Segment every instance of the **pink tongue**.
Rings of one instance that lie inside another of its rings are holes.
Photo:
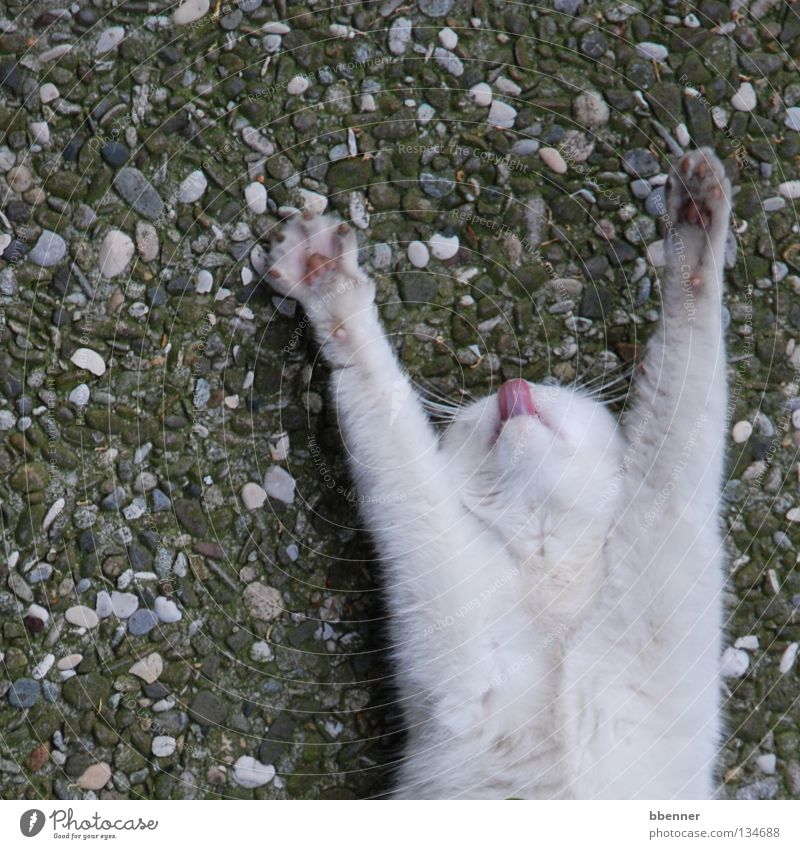
[[[500,388],[498,395],[498,399],[501,421],[505,422],[512,417],[520,415],[537,415],[529,385],[525,380],[516,379],[505,382]]]

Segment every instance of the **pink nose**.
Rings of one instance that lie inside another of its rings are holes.
[[[512,417],[520,415],[537,415],[530,387],[526,380],[514,379],[505,382],[500,388],[498,395],[498,399],[501,421],[505,422]]]

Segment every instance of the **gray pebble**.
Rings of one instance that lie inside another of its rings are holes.
[[[159,621],[157,617],[152,611],[143,608],[136,611],[132,615],[128,620],[128,631],[135,636],[142,636],[147,634],[157,626]]]
[[[164,204],[159,194],[152,186],[144,175],[137,169],[129,167],[124,167],[116,174],[113,183],[115,189],[130,205],[139,214],[149,219],[154,220],[160,216],[164,209]]]
[[[625,153],[622,158],[623,167],[627,173],[640,178],[653,176],[659,172],[660,167],[658,162],[650,151],[644,148],[637,148]]]
[[[31,708],[39,702],[41,695],[41,687],[39,682],[32,679],[23,678],[18,680],[13,683],[8,693],[8,700],[12,707],[23,709]]]
[[[49,230],[43,230],[39,238],[28,256],[31,261],[43,267],[49,267],[55,265],[63,259],[67,251],[67,245],[63,238],[59,235]]]
[[[454,0],[418,0],[418,6],[420,11],[429,17],[436,18],[441,18],[447,15],[452,9],[454,5]]]

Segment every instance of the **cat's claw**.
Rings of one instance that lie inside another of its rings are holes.
[[[700,228],[708,232],[726,226],[730,210],[731,187],[722,164],[710,148],[702,148],[686,154],[676,162],[667,183],[667,199],[670,222],[673,226],[687,225]]]

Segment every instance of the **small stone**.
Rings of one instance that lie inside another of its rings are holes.
[[[596,92],[585,92],[577,96],[573,103],[573,110],[577,121],[582,127],[593,129],[601,127],[608,123],[610,116],[610,108],[603,98]]]
[[[46,146],[49,144],[51,136],[49,126],[45,120],[41,122],[32,122],[29,124],[29,128],[32,140],[35,145]]]
[[[410,243],[407,250],[408,259],[415,268],[423,268],[427,266],[430,258],[429,251],[425,244],[420,241],[415,240]]]
[[[153,607],[156,614],[162,623],[169,624],[177,622],[182,619],[182,614],[175,601],[160,596],[155,599]]]
[[[114,615],[120,619],[128,619],[138,609],[139,605],[138,597],[134,594],[121,592],[114,590],[111,594],[111,608]]]
[[[177,742],[174,737],[165,735],[155,736],[152,742],[151,751],[154,756],[159,757],[169,757],[174,754],[177,748]]]
[[[199,692],[189,708],[189,713],[193,720],[201,725],[208,726],[213,726],[220,725],[226,719],[227,709],[225,703],[215,694],[206,690]]]
[[[460,246],[459,237],[455,235],[448,237],[436,232],[429,240],[428,244],[431,253],[435,258],[445,261],[450,259],[457,254]]]
[[[721,664],[723,677],[732,678],[744,677],[749,667],[749,657],[745,651],[730,647],[725,650],[722,657]]]
[[[13,191],[21,194],[27,191],[32,186],[32,174],[29,168],[23,164],[9,169],[6,175],[6,182]]]
[[[119,142],[114,141],[110,141],[103,144],[100,150],[101,156],[106,163],[114,168],[121,168],[129,159],[131,154],[127,146]]]
[[[469,93],[477,106],[484,107],[488,106],[492,103],[493,93],[491,88],[486,82],[482,82],[472,86],[469,91]]]
[[[786,518],[789,522],[796,523],[800,523],[800,508],[795,507],[788,510],[786,514]]]
[[[77,779],[76,784],[80,789],[97,791],[102,789],[110,780],[112,772],[110,765],[104,762],[100,762],[92,765],[86,769],[84,773]]]
[[[267,470],[264,481],[264,489],[269,497],[291,504],[294,499],[294,494],[296,483],[293,477],[285,470],[281,467],[277,466],[272,466]]]
[[[259,582],[255,582],[248,585],[243,594],[243,601],[250,614],[256,619],[263,621],[271,621],[279,617],[283,610],[283,603],[280,593],[275,588],[267,586]]]
[[[53,654],[47,654],[34,668],[32,671],[32,678],[35,680],[40,680],[45,677],[52,667],[55,661],[55,658]]]
[[[26,618],[34,618],[40,620],[42,623],[46,623],[50,617],[49,612],[42,606],[35,604],[31,604],[26,613]]]
[[[271,765],[266,765],[250,756],[242,756],[236,762],[234,766],[234,779],[238,785],[248,789],[253,789],[269,783],[275,776],[275,768]]]
[[[251,182],[245,189],[245,199],[249,209],[255,214],[262,214],[266,212],[267,208],[267,192],[265,186],[259,182]]]
[[[27,709],[33,707],[39,702],[41,695],[41,686],[39,682],[35,680],[26,678],[22,678],[14,682],[11,686],[8,692],[8,700],[12,707],[20,709]]]
[[[125,36],[125,29],[121,26],[113,26],[103,31],[100,35],[95,46],[95,55],[101,55],[115,49],[123,40]]]
[[[731,106],[738,111],[749,112],[753,110],[757,104],[757,99],[755,91],[751,83],[744,81],[731,99]]]
[[[69,401],[79,407],[84,407],[88,405],[90,398],[90,390],[87,384],[83,383],[75,387],[70,393],[68,397]]]
[[[753,426],[749,421],[743,420],[735,424],[732,430],[732,436],[734,443],[741,444],[747,441],[751,435],[753,430]]]
[[[636,45],[636,51],[641,57],[658,62],[663,62],[668,57],[669,53],[668,49],[663,45],[651,42],[642,42]]]
[[[297,75],[291,79],[287,85],[287,93],[294,96],[298,96],[304,93],[310,86],[310,82],[307,76],[303,75]]]
[[[448,27],[446,27],[438,32],[438,38],[443,47],[448,50],[454,50],[458,44],[458,36],[455,31]]]
[[[137,221],[135,235],[137,249],[141,258],[145,262],[149,262],[154,260],[158,257],[159,251],[159,240],[156,228],[148,222],[142,221]]]
[[[420,11],[427,16],[433,18],[442,18],[449,14],[453,7],[455,0],[418,0],[418,6]]]
[[[800,107],[791,107],[787,109],[787,114],[785,120],[785,125],[790,129],[794,131],[800,132]]]
[[[197,201],[202,197],[206,190],[208,185],[207,180],[204,174],[201,170],[195,170],[185,178],[180,187],[179,191],[178,200],[182,203],[192,203]]]
[[[798,652],[798,642],[793,642],[787,646],[782,655],[779,665],[779,671],[782,675],[788,673],[794,667]]]
[[[257,510],[265,505],[267,498],[267,493],[262,487],[255,483],[249,482],[242,487],[240,494],[243,504],[247,510]]]
[[[793,199],[800,198],[800,180],[793,180],[779,184],[778,189],[779,194],[784,198]],[[765,209],[766,207],[766,201],[765,203]]]
[[[96,594],[95,611],[99,619],[104,620],[113,614],[113,608],[110,595],[106,590],[102,590]]]
[[[251,659],[257,662],[268,662],[274,659],[274,653],[270,645],[264,641],[255,642],[251,647],[250,654]]]
[[[195,291],[199,294],[206,294],[212,291],[214,280],[213,275],[207,269],[201,269],[198,273],[195,287]]]
[[[539,150],[539,155],[543,162],[555,173],[562,174],[566,173],[567,169],[567,165],[563,157],[559,151],[551,147],[546,147]]]
[[[58,99],[60,95],[58,88],[53,84],[48,82],[41,86],[39,92],[40,102],[44,104],[48,104]]]
[[[156,220],[161,216],[164,210],[163,200],[144,175],[138,169],[130,167],[123,167],[116,174],[113,181],[113,187],[117,192],[134,210],[147,219]]]
[[[129,673],[141,679],[147,684],[153,684],[159,677],[163,670],[163,661],[159,653],[153,652],[145,658],[141,659],[130,667]]]
[[[147,634],[155,628],[159,624],[157,616],[149,609],[142,608],[133,613],[127,621],[128,631],[135,636],[143,636]]]
[[[66,254],[67,250],[67,246],[65,240],[58,234],[49,230],[43,230],[39,238],[28,256],[31,261],[43,267],[50,267],[60,262]]]
[[[464,64],[456,54],[441,47],[436,47],[433,52],[434,61],[443,69],[454,76],[459,77],[464,73]]]
[[[209,11],[210,5],[210,0],[185,0],[173,13],[173,22],[177,25],[184,25],[192,23],[200,19]]]
[[[87,348],[78,348],[70,358],[71,362],[79,368],[86,370],[97,376],[102,376],[106,370],[106,365],[104,360],[98,353],[91,349]]]
[[[100,273],[107,278],[112,278],[122,273],[133,258],[135,250],[133,242],[128,235],[119,230],[111,230],[105,237],[100,248],[99,257]]]
[[[58,516],[62,511],[66,503],[64,498],[60,496],[53,504],[45,516],[42,527],[44,531],[48,530]]]
[[[735,641],[734,648],[755,651],[759,649],[759,639],[757,635],[750,635],[739,638]]]
[[[68,671],[73,669],[78,666],[83,659],[83,654],[74,653],[76,654],[71,654],[62,658],[57,662],[56,666],[59,671]]]
[[[99,623],[99,619],[95,611],[90,608],[83,605],[77,605],[68,609],[65,614],[65,618],[69,623],[81,628],[94,629]]]
[[[776,771],[776,765],[777,759],[775,753],[769,753],[758,756],[756,762],[759,768],[764,774],[773,775]]]
[[[624,169],[634,177],[643,178],[654,176],[660,170],[658,162],[650,151],[644,148],[637,148],[625,153],[622,158],[622,164]]]
[[[502,129],[509,129],[513,127],[517,114],[517,110],[512,106],[502,101],[493,99],[490,108],[487,122],[493,126]]]

